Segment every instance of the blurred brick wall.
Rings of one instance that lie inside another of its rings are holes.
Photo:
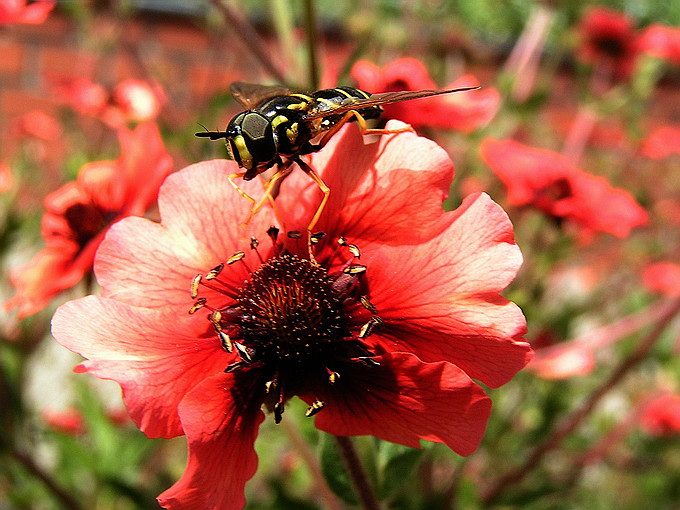
[[[53,12],[43,25],[14,25],[0,29],[0,122],[4,123],[10,118],[34,109],[39,109],[55,114],[59,103],[50,91],[50,82],[56,78],[87,77],[110,88],[125,78],[149,79],[153,77],[162,85],[169,97],[169,112],[176,118],[168,120],[188,120],[216,93],[224,92],[232,81],[256,77],[259,67],[237,38],[227,30],[218,35],[211,35],[195,25],[191,19],[171,16],[143,15],[121,22],[113,18],[102,15],[92,20],[86,29],[79,29],[77,22],[58,12]]]

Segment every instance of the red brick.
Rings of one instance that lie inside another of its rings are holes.
[[[242,70],[231,67],[223,67],[218,65],[202,64],[194,64],[189,73],[190,89],[190,93],[194,99],[197,99],[200,103],[214,95],[227,91],[231,83],[235,81],[243,80],[244,76]]]
[[[75,29],[71,20],[57,11],[52,11],[44,23],[36,25],[24,24],[13,25],[13,29],[21,39],[33,41],[40,39],[60,39],[72,34]]]
[[[0,42],[0,55],[3,55],[0,59],[0,74],[9,74],[16,75],[21,74],[24,51],[20,44],[10,39],[2,39]]]
[[[210,45],[210,39],[206,32],[192,25],[181,23],[159,23],[155,29],[157,42],[165,49],[174,50],[180,50],[190,52],[207,49]]]
[[[73,47],[45,46],[42,51],[41,57],[42,75],[44,79],[49,81],[55,77],[91,77],[95,71],[97,61],[94,54]]]
[[[5,119],[11,118],[37,109],[41,110],[51,115],[56,115],[58,111],[58,103],[47,94],[30,93],[17,89],[5,89],[0,92],[0,111]]]

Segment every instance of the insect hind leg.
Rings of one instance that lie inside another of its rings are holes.
[[[366,120],[358,110],[348,110],[343,116],[333,127],[324,133],[318,144],[314,146],[314,152],[321,150],[340,129],[343,125],[349,121],[354,117],[360,130],[362,135],[377,135],[392,134],[404,132],[414,132],[413,126],[407,125],[401,128],[391,129],[382,129],[368,128]]]

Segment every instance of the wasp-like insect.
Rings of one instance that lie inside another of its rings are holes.
[[[312,178],[324,194],[323,198],[308,227],[310,235],[327,202],[330,190],[315,171],[299,157],[321,150],[338,130],[348,121],[357,121],[362,134],[384,134],[411,130],[410,127],[395,130],[369,129],[364,120],[378,118],[382,111],[381,105],[414,99],[476,89],[480,87],[472,87],[444,90],[399,91],[373,94],[351,87],[342,87],[320,90],[310,94],[295,93],[282,86],[266,86],[241,82],[231,84],[230,90],[235,99],[246,109],[231,120],[225,131],[208,131],[196,133],[197,137],[207,137],[213,140],[225,138],[231,157],[246,171],[230,175],[229,180],[238,192],[253,203],[249,219],[270,197],[274,185],[289,173],[293,162]],[[267,183],[263,197],[258,203],[238,187],[232,179],[239,177],[250,180],[277,164],[278,169]]]

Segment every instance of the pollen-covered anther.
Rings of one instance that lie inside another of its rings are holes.
[[[320,400],[315,400],[309,407],[306,411],[305,414],[306,417],[310,417],[313,416],[319,412],[326,406],[325,402]]]
[[[209,271],[205,276],[206,281],[207,280],[211,280],[216,278],[221,272],[224,267],[224,263],[220,263]]]
[[[314,233],[310,235],[310,243],[313,244],[317,244],[326,236],[326,232],[317,232],[319,233]]]
[[[369,357],[358,357],[357,360],[358,361],[366,366],[372,367],[376,367],[380,366],[380,363],[374,360],[373,358]]]
[[[252,353],[253,353],[252,349],[248,349],[247,347],[240,343],[233,343],[234,347],[235,347],[238,354],[244,362],[248,363],[252,363]]]
[[[192,315],[205,306],[207,302],[207,298],[200,298],[195,301],[195,302],[191,307],[188,312],[191,316]]]
[[[254,250],[259,246],[259,240],[253,236],[251,236],[250,244],[250,248]]]
[[[288,238],[293,239],[299,239],[302,237],[302,233],[299,231],[289,231],[287,234]]]
[[[222,330],[221,324],[222,316],[222,312],[219,310],[215,310],[213,311],[212,311],[209,317],[210,320],[213,325],[218,332]]]
[[[358,258],[362,257],[361,256],[360,250],[358,246],[354,244],[350,244],[346,246],[350,252],[354,257]]]
[[[235,253],[230,257],[229,258],[226,263],[229,265],[233,264],[238,261],[242,260],[245,256],[245,252],[241,251],[238,251]]]
[[[377,316],[373,316],[369,321],[362,326],[358,335],[360,339],[364,339],[371,335],[374,331],[375,327],[384,324],[381,318]]]
[[[367,267],[362,265],[350,265],[343,269],[343,273],[355,275],[358,274],[365,273],[367,269]]]
[[[202,275],[201,274],[197,274],[193,279],[191,285],[191,297],[192,299],[196,299],[198,295],[198,290],[200,283],[202,279]]]
[[[347,241],[345,237],[342,236],[338,238],[337,243],[342,246],[346,246],[348,245]]]
[[[218,337],[223,348],[225,350],[230,353],[234,352],[233,351],[233,344],[228,334],[221,330],[217,330]]]
[[[270,393],[274,391],[278,388],[278,383],[274,380],[270,380],[265,383],[265,389],[267,393]]]
[[[361,304],[369,311],[374,314],[378,313],[377,309],[370,301],[367,296],[361,296],[360,299]]]
[[[328,382],[332,385],[336,384],[339,379],[340,379],[340,374],[329,370]]]

